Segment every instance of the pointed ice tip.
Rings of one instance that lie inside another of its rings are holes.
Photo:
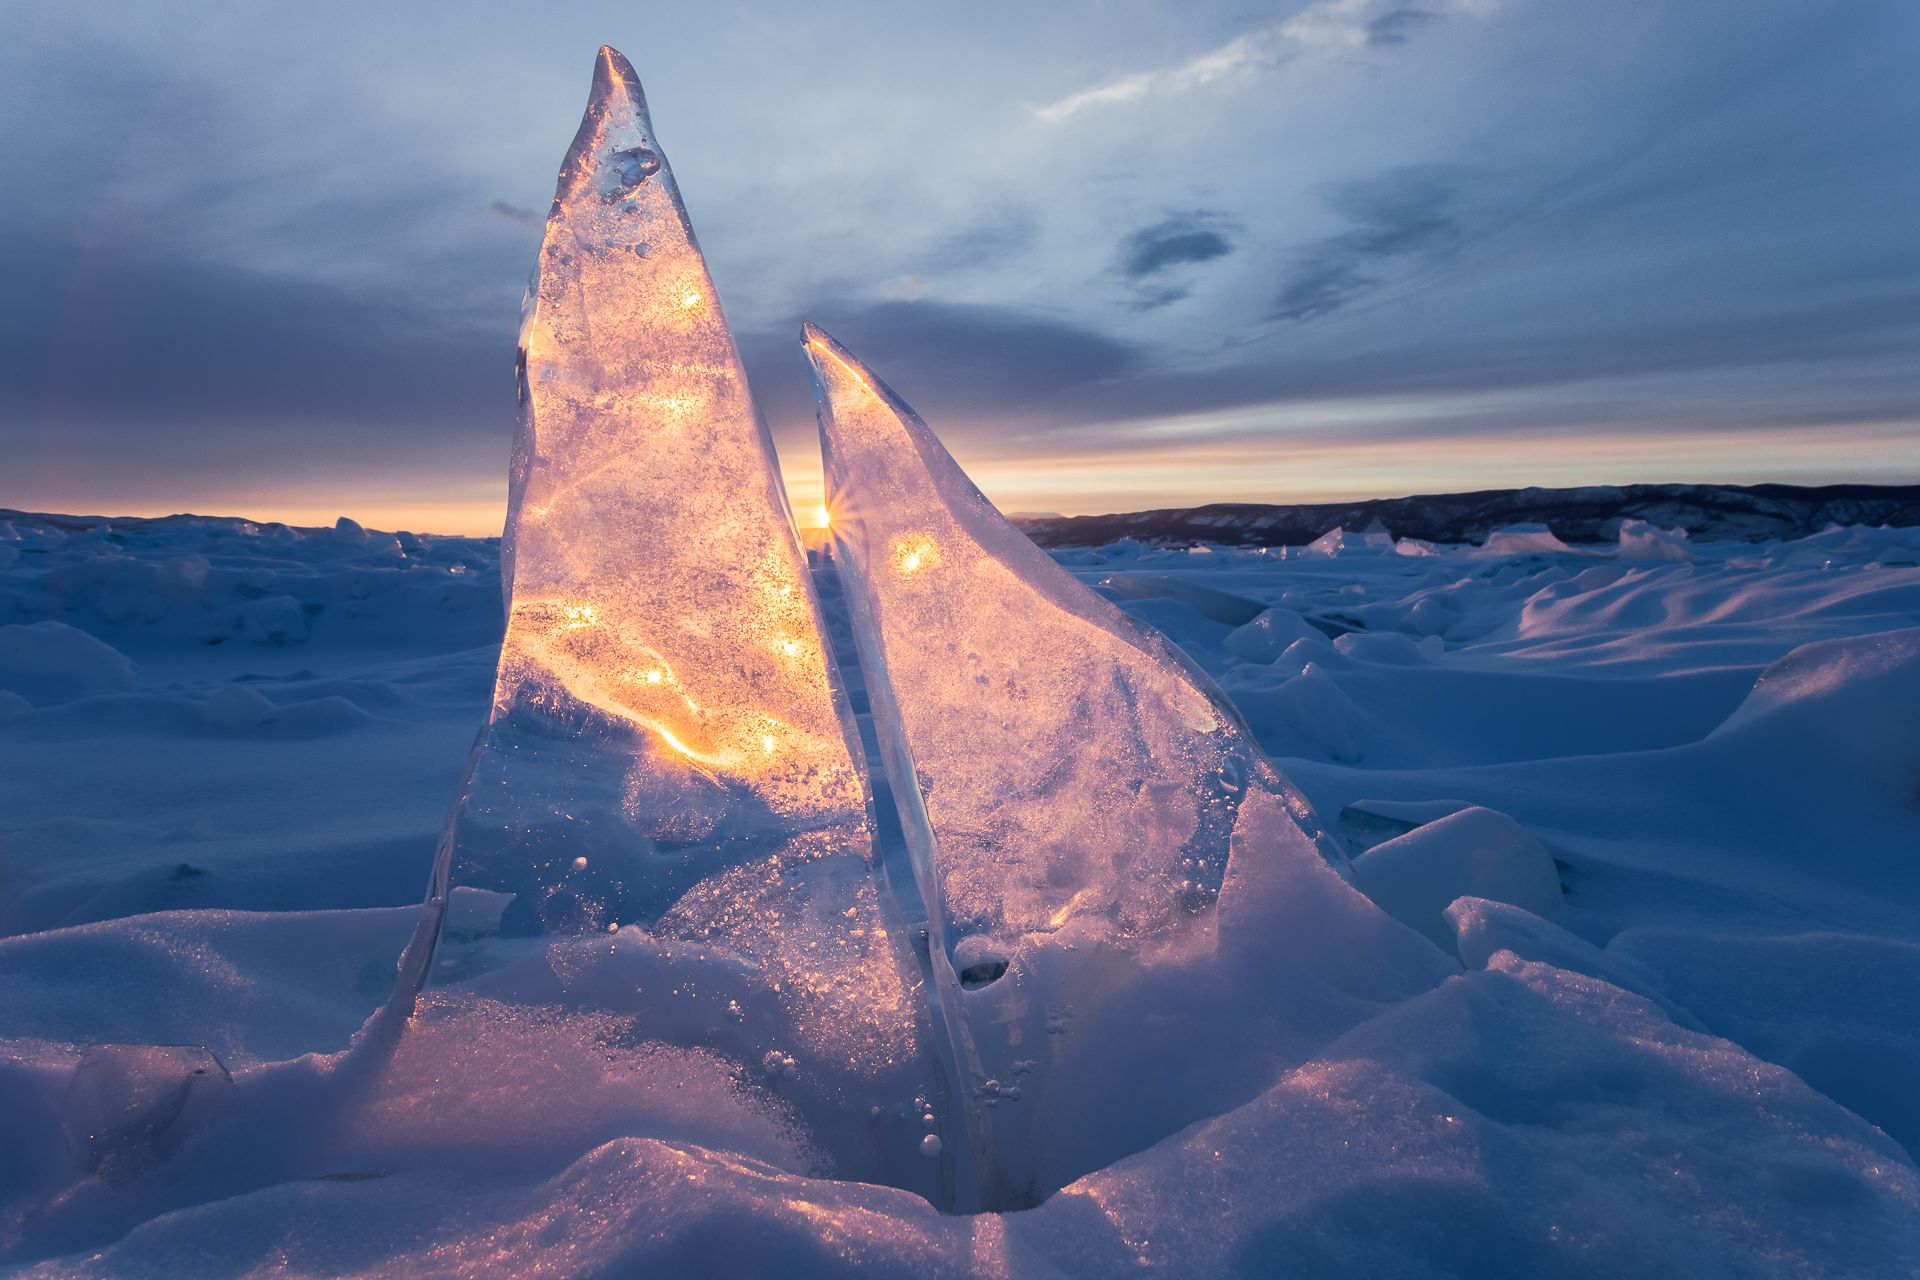
[[[603,115],[608,102],[617,94],[625,94],[643,116],[646,110],[644,95],[639,79],[628,59],[611,45],[601,45],[596,55],[594,76],[587,115],[591,118]]]
[[[803,351],[812,365],[824,376],[830,362],[842,374],[871,389],[868,373],[858,359],[846,348],[823,329],[810,321],[802,321]],[[816,381],[816,390],[824,395],[824,383]]]
[[[809,358],[817,362],[823,355],[831,357],[834,362],[863,382],[866,380],[864,366],[845,346],[819,326],[809,321],[803,321],[803,347]]]
[[[605,69],[606,73],[618,80],[631,83],[637,79],[630,62],[624,55],[610,45],[603,44],[598,51],[599,66]]]

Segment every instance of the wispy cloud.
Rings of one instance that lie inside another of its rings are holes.
[[[1330,202],[1352,224],[1346,231],[1313,244],[1297,255],[1295,264],[1283,283],[1271,318],[1293,321],[1311,320],[1341,308],[1379,283],[1378,269],[1384,260],[1424,255],[1444,250],[1461,232],[1456,211],[1464,196],[1465,180],[1461,173],[1433,167],[1399,170],[1343,186],[1330,193]]]
[[[1269,28],[1238,37],[1224,45],[1174,68],[1135,73],[1068,96],[1035,111],[1036,116],[1050,123],[1060,122],[1091,108],[1119,105],[1159,94],[1182,92],[1241,74],[1250,68],[1276,65],[1288,52],[1277,38],[1277,29]]]
[[[496,198],[489,203],[489,210],[496,215],[518,225],[530,227],[538,227],[544,225],[544,217],[535,211],[514,205],[504,200]]]
[[[1055,124],[1092,109],[1122,105],[1151,97],[1181,93],[1279,66],[1306,54],[1347,52],[1405,44],[1413,32],[1453,12],[1485,13],[1499,0],[1440,0],[1429,8],[1415,8],[1388,0],[1317,0],[1290,17],[1245,34],[1177,66],[1133,73],[1067,96],[1034,111],[1040,119]]]

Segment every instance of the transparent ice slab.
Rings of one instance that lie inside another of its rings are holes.
[[[215,1113],[232,1090],[232,1079],[225,1066],[204,1046],[101,1044],[88,1047],[82,1053],[64,1098],[63,1115],[70,1142],[87,1170],[117,1187],[165,1160]]]
[[[1075,580],[991,506],[911,408],[828,335],[809,324],[803,337],[814,374],[832,529],[885,764],[934,927],[938,986],[970,1043],[964,1051],[986,1203],[1029,1204],[1081,1171],[1102,1147],[1096,1128],[1128,1128],[1134,1117],[1076,1116],[1078,1100],[1130,1097],[1104,1076],[1120,1070],[1170,1071],[1163,1057],[1206,1053],[1206,1045],[1172,1040],[1155,1048],[1152,1021],[1129,1030],[1112,1020],[1150,986],[1167,997],[1191,977],[1204,987],[1230,855],[1256,826],[1269,846],[1282,826],[1293,845],[1345,877],[1346,861],[1298,792],[1269,764],[1228,702],[1177,648]]]
[[[437,858],[426,917],[404,960],[395,1008],[416,1018],[465,999],[533,1000],[633,1014],[633,1034],[718,1049],[742,1063],[743,1077],[801,1115],[837,1174],[905,1185],[941,1202],[948,1161],[929,1159],[946,1118],[916,952],[875,863],[865,774],[767,436],[632,66],[606,47],[597,58],[589,105],[563,165],[524,312],[519,363],[520,425],[512,462],[502,566],[509,614],[492,707]]]

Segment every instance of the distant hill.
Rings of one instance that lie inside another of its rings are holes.
[[[1097,516],[1020,518],[1016,522],[1042,546],[1098,546],[1121,539],[1237,545],[1304,545],[1336,527],[1362,531],[1377,524],[1395,535],[1437,542],[1480,542],[1491,530],[1517,524],[1544,524],[1565,542],[1612,542],[1624,519],[1641,519],[1665,529],[1680,528],[1696,539],[1757,541],[1807,536],[1834,524],[1920,526],[1920,485],[1888,486],[1853,484],[1812,487],[1781,485],[1646,484],[1555,489],[1531,488],[1302,505],[1222,504]]]

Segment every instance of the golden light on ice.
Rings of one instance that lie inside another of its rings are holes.
[[[893,550],[893,562],[896,569],[901,575],[910,575],[935,565],[939,562],[938,549],[932,538],[925,535],[909,534],[895,540]]]
[[[835,536],[845,579],[869,601],[886,669],[899,696],[896,712],[925,794],[926,819],[939,836],[936,894],[957,919],[1006,938],[1061,929],[1087,915],[1111,918],[1139,936],[1175,929],[1216,892],[1239,794],[1272,775],[1160,641],[1136,633],[1118,610],[1079,586],[985,504],[916,416],[831,339],[809,327],[805,344],[830,411],[825,423],[828,499],[860,515]],[[1046,762],[1047,804],[1013,804],[1039,761]]]
[[[550,224],[527,346],[528,383],[540,457],[568,460],[531,473],[520,510],[543,518],[519,521],[502,690],[531,682],[640,728],[696,773],[749,786],[778,814],[862,813],[859,782],[829,690],[827,659],[813,614],[802,558],[780,513],[749,394],[705,271],[645,125],[616,93],[599,125],[601,165],[574,164],[563,174],[560,204],[567,212]],[[751,483],[713,484],[712,477],[763,477],[764,493]],[[663,762],[648,757],[635,770],[656,771]]]
[[[856,385],[871,394],[873,389],[863,371],[845,358],[829,343],[818,337],[809,336],[805,344],[808,351],[832,362],[840,377],[850,380]]]
[[[454,852],[451,883],[513,893],[542,929],[558,936],[622,920],[664,937],[699,938],[742,957],[786,1010],[790,1049],[880,1072],[917,1054],[915,1006],[899,950],[888,942],[873,876],[866,785],[851,746],[857,731],[832,685],[831,660],[777,468],[706,269],[632,74],[616,52],[603,49],[588,113],[563,166],[523,329],[522,431],[515,453],[506,554],[510,602],[483,771],[490,783],[472,804],[498,845]],[[648,882],[659,849],[675,850],[670,881]],[[577,823],[579,795],[595,796],[602,817]]]

